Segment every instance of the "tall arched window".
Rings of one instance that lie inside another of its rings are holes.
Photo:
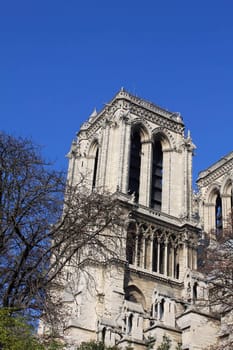
[[[140,177],[141,159],[141,139],[140,134],[138,130],[134,130],[131,135],[130,161],[129,179],[128,192],[130,194],[134,194],[135,196],[135,201],[138,202],[139,196]]]
[[[97,146],[94,158],[94,164],[93,173],[92,188],[95,188],[96,186],[97,173],[98,163],[99,153],[99,149]]]
[[[219,192],[216,198],[215,211],[216,228],[216,230],[217,232],[222,230],[223,226],[222,219],[222,202]]]
[[[159,140],[155,140],[154,144],[153,145],[153,153],[152,174],[151,195],[151,200],[150,204],[151,208],[155,209],[156,210],[161,210],[162,198],[162,185],[163,165],[163,155],[161,142]]]

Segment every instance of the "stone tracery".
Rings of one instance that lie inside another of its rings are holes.
[[[145,222],[135,223],[130,224],[127,231],[126,258],[129,264],[139,268],[146,269],[153,272],[177,279],[181,278],[180,273],[181,258],[182,260],[186,254],[187,266],[194,268],[196,263],[195,254],[196,244],[190,240],[187,244],[184,234],[179,232],[173,232],[169,230],[159,228],[152,224],[146,224]]]

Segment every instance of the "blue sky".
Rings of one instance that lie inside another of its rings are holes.
[[[69,150],[71,142],[80,126],[88,117],[96,106],[98,111],[109,101],[122,86],[130,92],[155,103],[172,111],[180,112],[197,148],[194,160],[194,176],[233,149],[232,135],[233,101],[232,95],[233,83],[233,0],[147,0],[143,1],[123,0],[114,1],[108,0],[29,0],[1,0],[0,5],[0,128],[6,132],[19,136],[29,137],[44,147],[43,152],[48,159],[56,161],[56,166],[66,169],[67,163],[65,156]]]

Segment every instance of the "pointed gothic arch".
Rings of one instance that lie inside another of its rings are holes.
[[[135,198],[135,202],[139,202],[140,177],[141,173],[141,158],[142,142],[145,142],[146,139],[148,139],[148,132],[144,125],[140,123],[137,123],[132,126],[131,132],[130,145],[130,154],[129,171],[128,188],[128,192],[129,194],[133,194]]]
[[[232,188],[233,182],[231,177],[227,176],[224,180],[221,187],[221,193],[224,195],[231,195],[232,193]]]
[[[91,144],[89,150],[88,156],[90,161],[90,169],[92,176],[92,182],[91,184],[93,190],[95,188],[97,184],[98,174],[99,156],[99,144],[97,139],[94,139]]]
[[[162,200],[162,188],[163,166],[163,157],[162,146],[160,140],[155,140],[153,144],[153,148],[152,165],[152,173],[151,190],[151,194],[150,207],[156,210],[161,210]]]
[[[223,228],[222,211],[222,199],[220,191],[220,188],[218,184],[213,184],[209,189],[209,190],[206,195],[207,201],[206,199],[206,203],[209,209],[209,216],[211,219],[212,225],[212,229],[214,229],[217,235]]]
[[[160,140],[162,144],[162,148],[163,152],[170,149],[176,149],[177,147],[175,140],[171,133],[166,129],[161,127],[157,127],[159,128],[155,128],[152,132],[152,140],[157,139],[159,139]]]
[[[146,310],[146,302],[145,297],[141,290],[136,286],[135,285],[131,285],[125,288],[125,299],[129,301],[131,301],[135,303],[141,304],[144,310]]]
[[[230,176],[228,175],[225,179],[222,184],[221,189],[222,196],[226,198],[227,203],[226,204],[226,211],[228,211],[224,214],[229,215],[233,208],[233,182],[232,175]]]
[[[163,153],[165,149],[169,149],[170,147],[170,143],[166,135],[160,131],[158,131],[153,135],[152,158],[152,165],[151,186],[150,203],[150,207],[156,210],[161,211],[162,207],[162,201],[163,181],[163,168],[164,158]]]

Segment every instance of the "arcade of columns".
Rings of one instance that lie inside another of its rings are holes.
[[[143,223],[131,222],[128,227],[126,248],[127,254],[126,258],[129,264],[147,270],[177,279],[182,278],[181,266],[192,269],[196,269],[197,265],[197,258],[196,253],[197,243],[195,238],[190,237],[187,232],[177,232],[175,233],[168,230],[156,227],[155,225]]]

